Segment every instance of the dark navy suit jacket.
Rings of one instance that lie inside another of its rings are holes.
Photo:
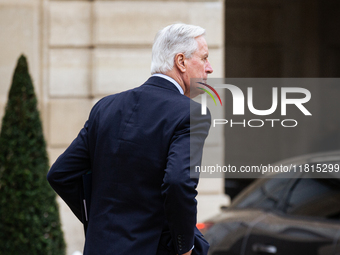
[[[180,254],[187,252],[195,245],[193,254],[207,254],[208,245],[196,228],[196,188],[198,181],[198,176],[190,176],[193,166],[201,164],[202,148],[210,126],[210,115],[202,116],[200,105],[180,93],[172,83],[160,77],[151,77],[145,84],[134,89],[103,98],[93,107],[88,120],[78,136],[63,154],[58,158],[49,171],[47,178],[53,188],[68,205],[77,217],[82,221],[81,210],[82,175],[92,170],[92,184],[91,205],[84,251],[84,255],[114,255],[127,254],[131,255]]]

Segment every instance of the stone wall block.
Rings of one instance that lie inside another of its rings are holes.
[[[208,102],[213,100],[208,95],[207,97],[208,103],[207,105],[211,113],[211,125],[210,129],[209,134],[205,142],[205,146],[211,146],[209,147],[218,146],[223,146],[224,143],[222,138],[224,135],[224,129],[226,125],[218,125],[212,126],[214,125],[213,121],[214,119],[218,119],[225,118],[224,114],[223,113],[224,109],[223,106],[221,106],[219,101],[215,95],[214,95],[217,105],[216,105],[212,102],[213,103]],[[221,97],[221,98],[223,104],[224,98],[223,94],[219,93]],[[200,101],[197,102],[201,103]]]
[[[207,3],[199,2],[199,3],[163,1],[165,2],[147,1],[149,2],[129,1],[124,2],[120,1],[99,1],[95,3],[95,16],[94,37],[95,44],[116,44],[121,45],[125,44],[134,45],[151,45],[157,31],[170,24],[178,22],[196,25],[200,25],[207,30],[208,38],[207,40],[209,45],[222,45],[222,2],[216,2]]]
[[[52,165],[57,159],[66,149],[67,147],[58,148],[54,148],[48,147],[47,153],[48,152],[50,166],[52,166]]]
[[[49,23],[50,29],[49,42],[51,46],[86,46],[91,44],[91,1],[51,1],[50,4]]]
[[[214,195],[210,194],[206,194],[208,195],[198,195],[197,198],[198,203],[197,208],[198,213],[197,216],[197,220],[198,222],[202,222],[220,213],[221,211],[220,207],[223,205],[224,206],[228,206],[230,203],[230,198],[227,196],[223,194]]]
[[[200,2],[194,3],[190,3],[186,11],[189,18],[189,23],[191,24],[200,26],[206,29],[206,39],[209,47],[223,47],[223,30],[224,26],[223,24],[224,20],[223,15],[223,5],[221,1],[219,2],[206,2],[202,3]]]
[[[69,145],[76,137],[88,118],[92,106],[91,104],[91,100],[87,99],[54,99],[49,101],[49,137],[48,142],[51,147],[65,147]]]
[[[166,26],[174,22],[189,22],[188,18],[184,11],[180,11],[188,7],[186,3],[182,2],[177,3],[165,2],[159,2],[113,1],[101,2],[95,2],[95,16],[96,20],[95,25],[95,44],[152,44],[154,38],[157,31]]]
[[[222,194],[224,191],[224,183],[222,178],[200,178],[198,188],[197,187],[198,193],[199,195],[210,194]]]
[[[151,53],[151,48],[149,49],[96,49],[94,53],[93,88],[93,92],[94,96],[101,96],[122,91],[136,87],[144,83],[150,77]]]
[[[208,144],[204,146],[203,151],[203,155],[201,165],[204,166],[216,166],[216,164],[222,166],[225,164],[224,159],[224,152],[223,145],[221,145],[209,146]],[[214,173],[216,174],[202,173],[202,171],[200,176],[201,178],[222,177],[223,179],[224,173],[220,174]]]
[[[90,92],[90,55],[91,53],[89,49],[51,49],[49,61],[50,61],[49,82],[49,95],[52,97],[66,97],[75,96],[84,97],[89,96]]]
[[[71,210],[63,200],[62,200],[58,195],[57,200],[59,207],[61,221],[62,225],[62,229],[64,233],[64,237],[67,242],[67,248],[66,250],[68,255],[76,254],[75,253],[75,251],[82,251],[84,247],[85,238],[84,237],[84,229],[83,225],[73,213]]]
[[[0,100],[6,102],[9,89],[12,81],[12,77],[19,57],[23,53],[27,58],[29,67],[29,71],[35,87],[35,91],[38,97],[40,96],[39,81],[39,58],[40,60],[39,43],[40,36],[39,31],[39,21],[38,16],[39,10],[38,6],[32,2],[21,5],[13,5],[11,0],[0,5],[0,40],[1,44],[0,51]]]

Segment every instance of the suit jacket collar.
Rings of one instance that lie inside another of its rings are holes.
[[[161,77],[155,76],[153,76],[149,78],[143,85],[152,85],[166,89],[174,91],[180,94],[181,94],[177,87],[171,82]]]

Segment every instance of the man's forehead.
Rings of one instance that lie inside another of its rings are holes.
[[[205,52],[202,54],[208,54],[208,48],[205,38],[202,36],[198,36],[200,37],[195,38],[198,43],[198,50],[203,51]]]
[[[195,38],[197,42],[200,42],[206,44],[206,41],[203,35],[199,36]]]
[[[200,47],[202,48],[198,50],[200,55],[203,57],[208,57],[209,55],[208,47],[206,46],[202,46],[204,47]]]

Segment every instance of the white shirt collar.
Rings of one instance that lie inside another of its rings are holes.
[[[164,74],[158,73],[154,74],[151,76],[156,76],[161,77],[173,83],[177,88],[182,95],[184,95],[184,92],[182,88],[178,83],[177,81],[170,77]]]

